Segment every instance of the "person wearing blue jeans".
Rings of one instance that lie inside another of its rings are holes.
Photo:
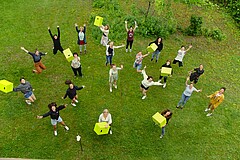
[[[169,121],[172,116],[173,113],[168,109],[166,109],[162,111],[161,114],[163,116],[166,118],[166,125],[162,127],[162,129],[161,133],[160,138],[164,138],[163,137],[165,134],[165,128]]]
[[[120,48],[126,46],[124,45],[119,46],[115,46],[114,47],[113,42],[109,42],[111,43],[108,45],[106,45],[106,67],[109,62],[111,66],[112,62],[112,58],[114,55],[114,49],[116,48]]]
[[[149,44],[149,46],[154,43],[156,44],[158,48],[153,52],[151,60],[152,62],[155,56],[156,58],[156,62],[158,62],[159,56],[163,48],[162,38],[160,37],[157,38],[157,39]]]
[[[192,85],[195,83],[191,82],[189,86],[188,84],[189,78],[188,76],[185,83],[186,87],[183,93],[182,92],[182,96],[176,107],[177,108],[181,107],[179,108],[183,109],[184,106],[190,97],[192,95],[193,91],[200,92],[203,90],[198,90]]]

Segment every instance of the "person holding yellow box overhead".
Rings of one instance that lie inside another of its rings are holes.
[[[161,114],[163,116],[166,118],[166,125],[162,127],[162,131],[160,137],[160,138],[164,138],[163,137],[165,134],[165,128],[171,118],[173,113],[168,109],[166,109],[162,111]]]
[[[110,27],[108,26],[110,25],[104,25],[106,26],[101,25],[103,26],[99,26],[100,29],[103,33],[101,40],[101,42],[100,43],[104,46],[106,46],[110,40],[109,40],[108,36]]]
[[[152,53],[152,57],[151,60],[152,62],[155,56],[156,58],[156,62],[158,62],[159,56],[163,48],[163,44],[161,36],[160,38],[159,36],[156,40],[150,43],[149,42],[149,46],[153,43],[155,43],[156,44],[158,48]]]
[[[109,109],[105,109],[104,108],[103,113],[100,114],[98,122],[107,122],[107,124],[106,128],[110,126],[109,133],[107,134],[112,134],[111,126],[112,124],[112,117],[108,110]]]
[[[171,60],[167,60],[166,63],[161,66],[160,70],[161,72],[162,67],[171,68],[172,68],[171,65]],[[164,88],[166,87],[166,84],[168,76],[164,76],[160,75],[158,83],[159,82],[161,82],[161,79],[164,77],[163,89]],[[172,76],[173,71],[172,71],[170,76]]]
[[[216,108],[223,102],[224,98],[224,93],[226,89],[227,88],[223,87],[218,91],[217,91],[214,93],[206,97],[210,98],[210,102],[208,106],[209,107],[205,109],[206,112],[210,111],[211,112],[206,115],[207,116],[212,116],[213,113]]]

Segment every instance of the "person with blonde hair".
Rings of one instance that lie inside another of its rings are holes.
[[[115,89],[117,89],[117,85],[118,75],[118,70],[122,70],[123,69],[123,65],[122,65],[119,67],[117,67],[114,63],[113,65],[112,63],[111,68],[109,71],[109,78],[110,92],[112,92],[112,87],[113,85]]]
[[[104,25],[106,26],[101,25],[103,26],[99,26],[100,29],[103,33],[101,40],[101,42],[100,43],[104,46],[106,46],[110,40],[109,40],[108,36],[110,27],[108,26],[110,25]]]
[[[86,55],[86,43],[87,45],[86,38],[86,24],[84,24],[82,28],[82,25],[79,30],[77,23],[75,23],[76,30],[78,34],[78,39],[77,43],[79,46],[80,50],[80,54],[82,54],[82,48],[84,45],[84,52]]]
[[[106,61],[105,65],[106,63],[106,67],[109,62],[111,66],[112,64],[112,57],[113,57],[115,52],[114,51],[115,48],[119,48],[124,47],[124,45],[118,46],[114,46],[114,43],[112,42],[110,42],[109,45],[106,45]]]
[[[206,97],[210,98],[210,102],[208,106],[205,110],[206,112],[210,111],[211,112],[206,115],[207,116],[212,116],[213,113],[216,108],[223,102],[224,98],[224,93],[226,89],[227,88],[223,87],[218,91],[217,91],[214,93]]]
[[[136,55],[136,58],[134,62],[133,67],[137,69],[137,72],[142,72],[141,68],[142,66],[142,62],[143,58],[144,58],[150,54],[148,53],[143,55],[142,52],[138,52]]]
[[[112,134],[111,126],[112,124],[112,117],[108,110],[109,109],[105,109],[104,108],[103,113],[100,114],[98,122],[106,122],[107,123],[106,128],[110,126],[110,128],[108,134]]]

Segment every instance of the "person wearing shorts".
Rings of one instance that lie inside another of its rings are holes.
[[[148,53],[144,55],[142,55],[142,52],[138,52],[136,56],[136,58],[133,65],[134,68],[137,68],[137,72],[142,72],[141,68],[142,66],[142,62],[143,58],[149,55],[149,53]]]
[[[140,89],[143,95],[142,99],[145,99],[147,95],[146,94],[146,93],[150,86],[156,85],[161,86],[159,85],[164,85],[158,82],[154,82],[153,79],[153,77],[152,76],[148,76],[145,71],[146,67],[146,65],[142,71],[143,77],[144,78],[141,83]]]
[[[210,98],[210,102],[208,106],[205,110],[205,112],[211,111],[205,116],[212,116],[213,113],[216,108],[223,102],[224,98],[224,93],[226,89],[227,88],[223,87],[218,91],[217,91],[214,93],[206,97]]]
[[[178,54],[176,58],[174,59],[173,64],[179,63],[179,67],[183,67],[183,62],[182,62],[184,57],[188,50],[189,51],[192,47],[192,46],[191,44],[187,50],[185,50],[185,46],[181,46],[181,48],[182,49],[178,50]]]
[[[51,118],[51,123],[53,127],[54,131],[54,135],[57,136],[57,123],[59,123],[64,126],[65,130],[67,130],[68,132],[69,128],[64,122],[60,116],[59,111],[65,108],[66,108],[67,104],[63,105],[60,105],[58,108],[57,105],[55,102],[53,102],[49,104],[48,107],[50,111],[42,115],[36,117],[39,119],[46,118],[44,117],[50,116]]]
[[[115,66],[117,65],[113,64],[112,63],[111,68],[109,71],[109,78],[110,92],[112,92],[112,87],[113,85],[115,89],[117,89],[117,85],[118,75],[118,70],[122,70],[123,69],[123,65],[119,66],[121,67],[117,67]]]
[[[13,88],[13,91],[17,92],[20,91],[24,94],[25,99],[26,97],[26,102],[28,105],[32,105],[30,104],[36,100],[35,94],[34,96],[33,91],[31,84],[22,77],[21,79],[20,77],[20,83],[22,83],[15,88]]]

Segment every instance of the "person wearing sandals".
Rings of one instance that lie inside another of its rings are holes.
[[[213,113],[216,108],[223,102],[224,98],[224,93],[226,89],[227,88],[223,87],[218,91],[217,91],[214,93],[206,97],[210,98],[210,102],[208,106],[205,110],[205,112],[211,111],[205,116],[212,116]]]
[[[79,29],[77,23],[75,25],[77,33],[78,33],[78,39],[77,44],[79,45],[80,51],[80,55],[82,52],[82,48],[84,45],[84,52],[86,55],[86,24],[84,24],[84,26]]]
[[[34,88],[33,90],[31,84],[22,77],[21,79],[20,77],[20,83],[22,83],[15,88],[13,88],[13,91],[17,92],[20,91],[23,93],[25,98],[26,98],[25,102],[29,105],[31,105],[31,103],[33,103],[36,99],[35,95],[33,94]]]
[[[66,82],[64,83],[69,85],[69,88],[68,88],[64,97],[61,98],[64,99],[68,96],[72,101],[71,102],[72,107],[73,106],[76,106],[76,103],[78,103],[78,96],[76,91],[85,88],[85,87],[84,85],[80,87],[76,86],[70,81],[69,82],[69,83]]]
[[[166,125],[164,126],[162,126],[161,131],[162,129],[161,133],[160,138],[164,138],[163,137],[165,134],[165,128],[171,118],[173,113],[168,109],[166,109],[162,111],[161,114],[163,116],[166,118]]]
[[[195,84],[192,82],[188,85],[189,78],[188,76],[185,83],[186,87],[183,93],[182,92],[182,96],[176,107],[177,108],[183,109],[184,107],[184,106],[191,96],[193,92],[194,91],[199,92],[203,91],[201,90],[196,89],[193,85]]]
[[[106,127],[110,126],[110,128],[108,134],[112,134],[111,126],[112,124],[112,117],[108,110],[109,109],[105,109],[104,108],[103,113],[100,114],[98,122],[107,122],[107,126]]]
[[[80,58],[76,52],[74,53],[73,54],[74,59],[71,61],[71,67],[73,71],[74,75],[74,77],[77,77],[78,73],[81,78],[82,76],[81,65]]]
[[[54,135],[57,136],[57,123],[61,123],[61,125],[63,125],[66,131],[67,130],[68,132],[69,128],[64,122],[60,116],[60,115],[59,111],[67,107],[67,104],[63,105],[60,105],[58,108],[57,105],[55,102],[53,102],[48,105],[49,110],[50,111],[44,114],[39,116],[38,114],[37,118],[39,119],[46,118],[44,117],[50,116],[51,118],[51,123],[53,126],[54,131]]]
[[[137,24],[136,20],[135,23],[134,29],[131,25],[129,29],[128,30],[127,21],[125,21],[125,28],[127,32],[127,41],[126,48],[126,52],[128,52],[128,47],[130,44],[130,53],[132,50],[132,46],[134,38],[134,33],[136,29],[138,27]]]

